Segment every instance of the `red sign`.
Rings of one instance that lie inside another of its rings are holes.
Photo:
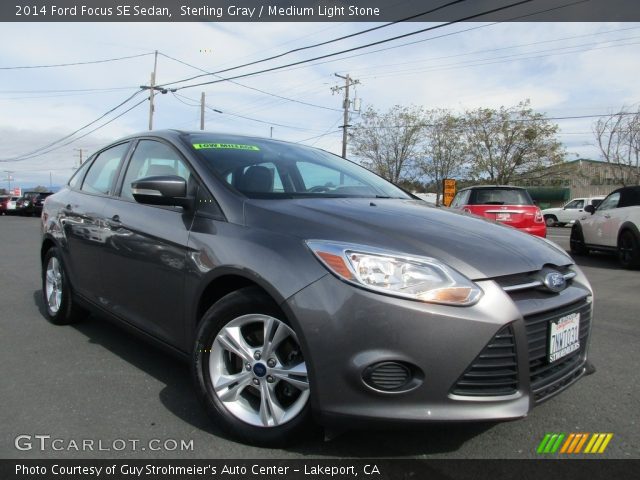
[[[21,188],[22,187],[14,187],[11,193],[14,196],[20,196],[22,195]]]

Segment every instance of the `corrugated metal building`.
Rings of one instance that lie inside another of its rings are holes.
[[[638,184],[640,177],[640,169],[626,166],[612,164],[605,162],[586,159],[579,159],[550,167],[543,172],[538,174],[533,178],[525,178],[512,182],[517,185],[526,187],[533,198],[543,208],[562,205],[572,198],[605,195],[622,186]]]

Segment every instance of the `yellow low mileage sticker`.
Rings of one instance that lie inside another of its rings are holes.
[[[257,146],[249,145],[236,144],[220,143],[200,143],[198,144],[193,144],[193,146],[196,150],[205,149],[231,149],[240,150],[257,151],[261,150]]]

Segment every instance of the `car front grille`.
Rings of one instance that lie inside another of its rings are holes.
[[[515,339],[511,325],[500,330],[467,369],[452,388],[451,393],[455,395],[468,396],[504,396],[516,393],[518,386],[518,377]]]
[[[537,403],[545,400],[581,375],[590,328],[592,313],[592,305],[590,301],[584,300],[555,310],[525,317],[529,357],[529,370],[532,392]],[[580,349],[553,363],[548,363],[547,352],[549,340],[549,323],[571,313],[580,313],[580,326],[579,331]]]

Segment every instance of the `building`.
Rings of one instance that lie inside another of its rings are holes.
[[[640,184],[640,169],[623,165],[611,164],[606,162],[586,159],[580,159],[552,166],[512,182],[515,185],[526,187],[533,199],[542,208],[561,206],[572,198],[605,195],[622,186]]]

